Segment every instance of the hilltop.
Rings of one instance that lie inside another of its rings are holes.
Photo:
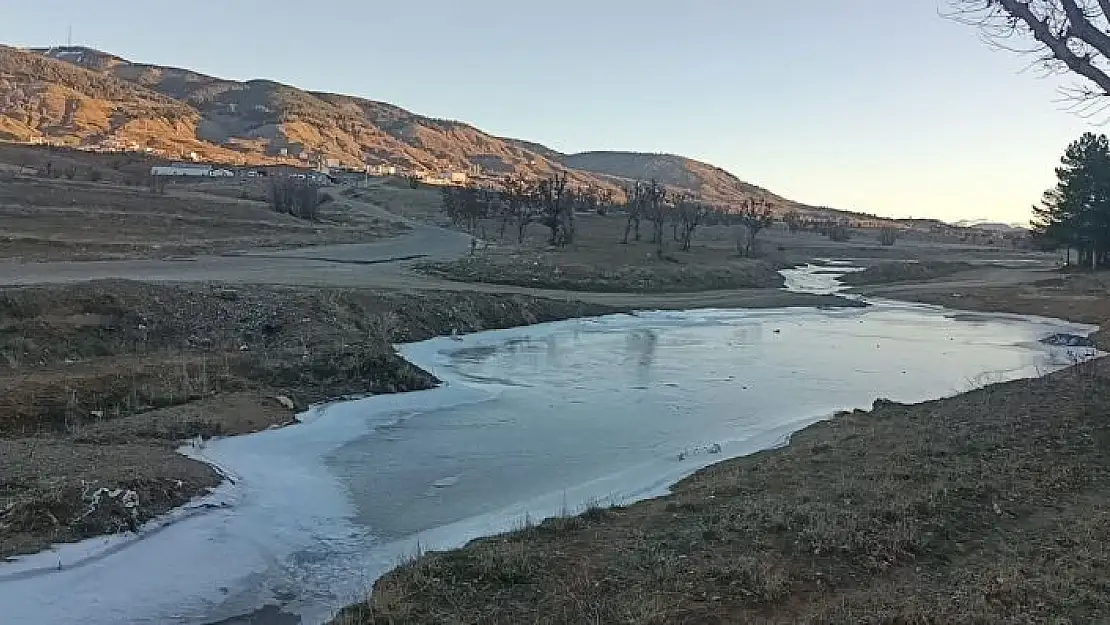
[[[533,142],[494,136],[463,122],[421,116],[391,104],[345,95],[307,91],[269,80],[232,81],[180,68],[137,63],[105,52],[82,47],[60,47],[24,50],[0,46],[0,140],[131,149],[151,149],[172,159],[194,152],[209,160],[236,163],[309,162],[326,159],[359,170],[366,164],[393,164],[409,172],[479,171],[490,177],[512,173],[543,175],[567,169],[574,183],[616,188],[638,179],[656,178],[669,186],[690,190],[710,201],[727,204],[754,197],[767,199],[778,211],[826,212],[787,200],[715,166],[676,155],[612,151],[564,154]]]

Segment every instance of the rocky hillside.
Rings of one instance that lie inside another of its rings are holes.
[[[79,47],[22,50],[0,46],[0,139],[20,141],[45,140],[76,145],[153,148],[172,159],[195,151],[207,159],[234,162],[309,162],[329,158],[359,169],[363,163],[386,163],[431,173],[480,167],[484,174],[497,176],[514,172],[542,175],[563,169],[570,170],[574,183],[618,187],[634,180],[655,178],[669,186],[687,189],[713,202],[734,203],[753,196],[765,197],[783,211],[796,205],[712,165],[677,156],[618,152],[560,153],[539,144],[496,137],[461,122],[424,117],[386,103],[337,94],[310,92],[263,79],[237,83],[183,69],[134,63],[114,55]]]

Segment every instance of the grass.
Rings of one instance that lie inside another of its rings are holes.
[[[417,268],[425,273],[454,281],[487,283],[573,291],[655,293],[693,292],[745,288],[778,288],[784,283],[774,264],[759,260],[735,259],[713,264],[686,263],[675,261],[648,262],[635,265],[608,266],[558,258],[490,255],[472,257],[454,261],[421,264]]]
[[[852,286],[874,285],[901,282],[923,281],[951,275],[973,269],[974,266],[966,262],[936,261],[922,261],[918,262],[884,262],[867,267],[864,271],[847,274],[840,280],[845,284]]]

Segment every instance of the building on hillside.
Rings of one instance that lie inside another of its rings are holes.
[[[237,174],[232,170],[224,168],[215,168],[210,165],[190,163],[173,163],[163,166],[155,166],[151,168],[151,176],[186,177],[233,177]]]
[[[397,175],[398,171],[397,167],[393,165],[381,164],[370,166],[368,166],[367,171],[368,174],[378,176],[393,176]]]
[[[163,166],[155,166],[151,168],[151,176],[205,177],[210,176],[213,168],[209,165],[192,163],[173,163]]]
[[[458,184],[466,184],[469,178],[467,172],[450,172],[449,174],[445,174],[443,177],[450,180],[451,183]]]

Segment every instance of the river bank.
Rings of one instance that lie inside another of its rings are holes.
[[[314,403],[352,395],[388,393],[431,388],[437,380],[398,356],[391,345],[440,336],[617,312],[635,306],[681,309],[699,301],[697,296],[618,297],[612,304],[514,294],[422,290],[414,292],[211,284],[164,285],[118,280],[68,285],[0,288],[0,485],[0,559],[34,552],[55,544],[135,529],[217,486],[224,478],[209,466],[174,451],[184,442],[250,433],[296,423],[295,414]],[[838,300],[770,291],[726,294],[730,303],[756,308],[797,305],[839,305]],[[702,305],[716,305],[721,294],[706,293]]]
[[[1102,451],[1110,442],[1110,431],[1103,418],[1110,406],[1110,367],[1100,359],[1041,378],[998,384],[946,399],[914,405],[877,402],[871,411],[850,412],[798,432],[786,448],[716,464],[676,484],[670,496],[566,519],[556,519],[509,534],[475,541],[462,549],[425,555],[378,580],[368,602],[349,607],[335,623],[580,622],[686,623],[774,622],[867,623],[1012,622],[1097,622],[1109,618],[1110,592],[1103,573],[1110,565],[1110,461]],[[1110,317],[1110,302],[1100,276],[1048,277],[1040,283],[984,289],[979,285],[876,289],[871,294],[949,305],[957,309],[1042,315],[1104,325]]]
[[[295,413],[314,403],[348,395],[392,393],[434,387],[436,379],[397,356],[391,343],[610,312],[611,308],[571,301],[447,292],[402,293],[349,290],[198,285],[161,285],[111,280],[68,286],[7,288],[0,291],[0,474],[0,559],[36,551],[55,543],[132,530],[220,484],[224,477],[210,467],[174,451],[185,441],[249,433],[295,423]]]

